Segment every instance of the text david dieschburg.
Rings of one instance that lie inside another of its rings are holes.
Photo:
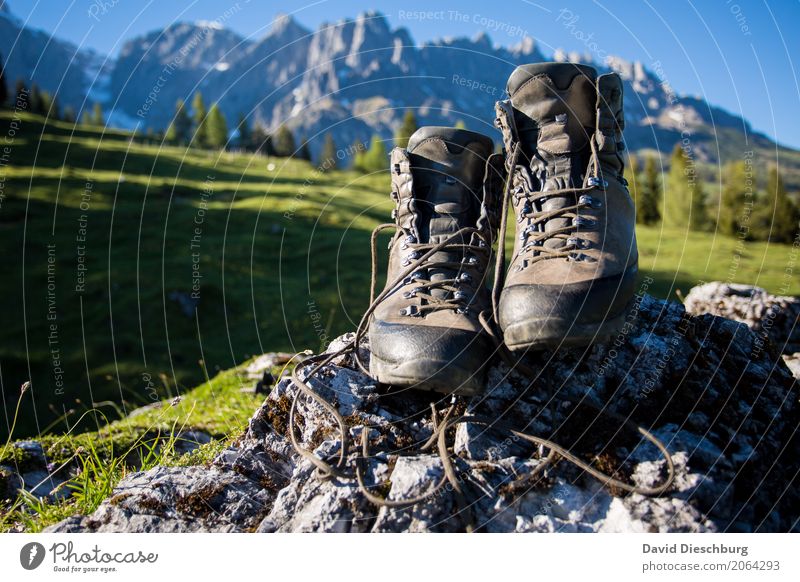
[[[736,554],[742,557],[748,557],[748,546],[730,546],[722,544],[701,545],[685,543],[677,544],[678,543],[663,545],[652,545],[645,543],[642,548],[642,554]]]

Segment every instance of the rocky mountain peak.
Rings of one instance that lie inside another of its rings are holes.
[[[289,41],[311,34],[309,30],[298,23],[291,14],[278,13],[275,17],[265,37],[271,39],[279,39]]]

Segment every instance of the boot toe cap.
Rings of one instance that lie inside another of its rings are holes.
[[[371,348],[370,371],[378,382],[449,393],[474,394],[482,389],[484,378],[483,369],[491,353],[489,341],[483,334],[457,329],[373,321],[369,329],[369,339]]]
[[[547,284],[520,284],[507,287],[502,292],[499,305],[499,322],[506,344],[512,349],[540,344],[544,347],[555,345],[579,345],[588,343],[602,335],[614,332],[625,313],[634,295],[638,269],[634,266],[620,274],[597,279],[559,285]]]

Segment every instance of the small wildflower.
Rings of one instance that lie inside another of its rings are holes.
[[[171,406],[176,406],[182,401],[182,397],[180,396],[176,396],[171,402]]]

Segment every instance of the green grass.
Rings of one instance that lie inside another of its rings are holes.
[[[59,122],[44,124],[42,118],[24,114],[5,167],[0,214],[0,244],[7,252],[0,289],[5,305],[0,311],[0,370],[5,416],[0,422],[0,442],[5,440],[21,383],[31,380],[32,389],[23,401],[15,437],[64,432],[87,410],[103,403],[108,418],[122,417],[134,407],[183,394],[210,376],[265,351],[319,350],[323,334],[333,337],[354,327],[368,301],[370,230],[388,219],[392,206],[387,173],[365,176],[344,170],[320,175],[307,163],[246,154],[216,153],[144,144],[124,132],[78,129]],[[785,276],[792,252],[789,246],[748,242],[737,252],[737,240],[705,233],[689,233],[648,227],[639,229],[640,270],[654,278],[651,293],[673,298],[699,282],[719,279],[758,284],[774,292],[800,294],[800,279]],[[193,292],[193,252],[199,252],[201,283],[196,312],[185,314],[173,295]],[[197,403],[198,412],[213,414],[232,405],[210,392],[208,404]],[[73,431],[97,430],[102,423],[88,416]],[[53,295],[48,297],[48,245],[52,245]],[[11,112],[0,112],[0,135],[8,135]],[[76,291],[80,260],[86,266],[84,290]],[[63,372],[59,386],[54,367],[54,346]],[[199,250],[190,247],[197,226],[202,229]],[[89,183],[89,207],[81,209]],[[210,185],[213,193],[204,199],[202,190]],[[76,241],[85,223],[85,242]],[[47,343],[53,332],[57,343]]]
[[[135,415],[111,422],[94,431],[44,435],[39,438],[49,462],[55,467],[67,466],[77,474],[59,487],[70,491],[70,497],[59,501],[46,501],[26,492],[14,500],[0,500],[0,531],[20,531],[35,532],[72,515],[85,515],[95,510],[102,500],[109,496],[118,482],[132,470],[145,471],[158,465],[179,466],[207,464],[220,452],[240,436],[259,401],[252,393],[250,383],[238,368],[223,372],[177,399],[162,402]],[[175,449],[180,433],[189,428],[202,430],[213,436],[211,441],[186,454],[181,454]],[[20,472],[28,461],[19,449],[6,445],[0,453],[0,464],[14,467]],[[84,418],[103,413],[100,409],[84,412]]]

